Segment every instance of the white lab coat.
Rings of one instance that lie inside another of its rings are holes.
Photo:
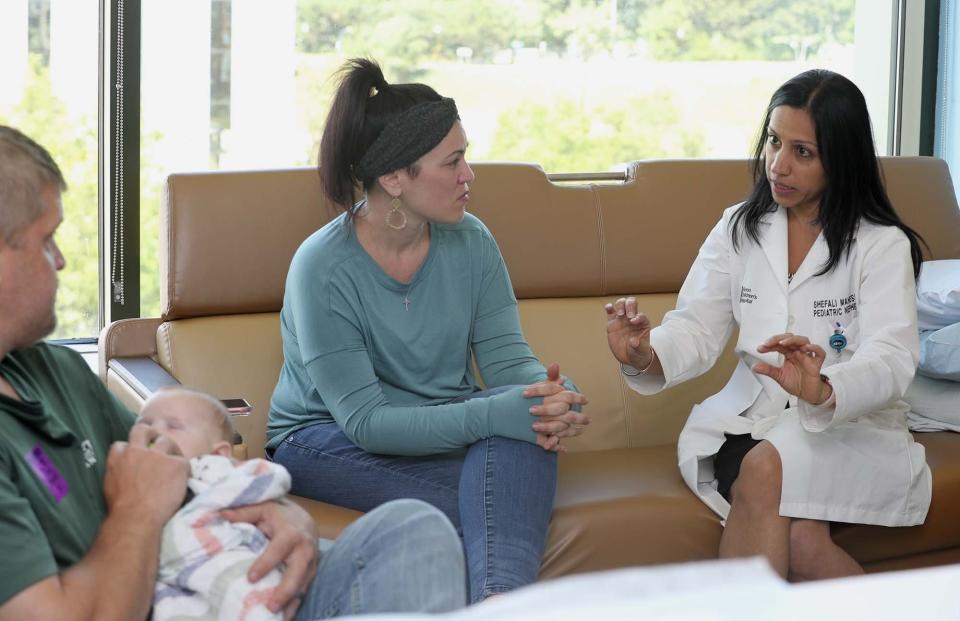
[[[862,220],[853,245],[831,272],[815,277],[829,256],[826,240],[819,236],[789,284],[787,274],[787,216],[783,207],[765,217],[760,225],[758,245],[744,234],[738,251],[734,250],[728,226],[737,206],[728,209],[705,241],[679,293],[678,304],[651,333],[651,341],[664,369],[664,377],[642,376],[626,378],[629,385],[640,394],[651,394],[702,374],[714,364],[736,324],[740,329],[735,352],[741,360],[724,389],[694,407],[679,438],[679,464],[684,481],[709,506],[725,519],[730,505],[716,490],[712,459],[725,439],[723,433],[746,434],[769,441],[778,449],[784,470],[780,514],[789,517],[893,526],[922,524],[930,503],[931,477],[923,446],[914,442],[906,424],[907,405],[900,400],[914,376],[919,353],[914,278],[908,240],[899,228],[878,226]],[[834,385],[835,407],[815,407],[788,394],[773,379],[753,373],[750,366],[761,360],[778,365],[783,362],[779,353],[758,354],[757,347],[769,337],[786,331],[805,336],[828,352],[822,371]],[[839,326],[848,343],[840,353],[830,348],[829,340]]]

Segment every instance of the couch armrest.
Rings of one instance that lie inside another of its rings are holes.
[[[144,400],[158,390],[168,386],[177,386],[181,383],[158,363],[148,356],[139,356],[135,357],[117,357],[110,359],[107,366],[112,371]],[[235,431],[233,440],[235,457],[245,460],[247,452],[241,435]]]
[[[145,399],[158,390],[166,386],[175,386],[181,383],[157,362],[146,356],[137,356],[135,357],[116,357],[109,360],[107,367],[115,373],[137,393]]]
[[[102,380],[106,381],[107,371],[111,360],[115,358],[138,357],[156,357],[157,349],[157,331],[162,322],[161,318],[140,318],[120,320],[103,327],[98,340],[99,360],[98,371]]]

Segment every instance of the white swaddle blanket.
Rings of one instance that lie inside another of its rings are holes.
[[[238,464],[225,456],[207,455],[191,460],[190,490],[195,494],[166,524],[162,533],[160,562],[154,599],[153,620],[181,618],[219,620],[280,620],[283,613],[271,613],[265,605],[281,578],[280,571],[274,570],[252,585],[246,577],[251,565],[268,542],[266,538],[253,524],[227,522],[219,513],[223,509],[243,506],[283,497],[290,488],[290,475],[282,466],[260,459],[249,460]]]

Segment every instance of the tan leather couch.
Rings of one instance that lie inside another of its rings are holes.
[[[603,303],[625,294],[639,294],[642,308],[656,321],[674,305],[676,293],[702,241],[725,207],[743,198],[750,183],[749,163],[739,159],[634,162],[627,183],[559,186],[550,182],[538,167],[522,164],[478,164],[469,208],[489,226],[499,242],[516,289],[525,334],[535,353],[545,362],[558,361],[589,397],[593,422],[584,435],[568,442],[570,452],[561,456],[559,487],[541,576],[545,577],[617,567],[715,558],[721,531],[720,520],[683,485],[677,469],[676,438],[692,405],[721,388],[734,368],[730,350],[709,374],[658,395],[644,398],[627,389],[606,346]],[[254,415],[237,421],[250,456],[261,455],[269,400],[282,362],[278,318],[287,266],[298,243],[329,219],[314,169],[290,170],[171,175],[167,183],[162,213],[161,318],[120,321],[104,329],[100,342],[100,374],[110,388],[133,409],[157,386],[176,380],[222,397],[245,397],[254,405]],[[960,562],[960,434],[919,434],[933,472],[933,502],[925,526],[911,528],[837,527],[836,540],[871,571]],[[960,215],[947,168],[941,161],[928,158],[890,158],[883,161],[891,197],[906,221],[925,237],[935,258],[960,258]],[[333,536],[358,513],[303,499],[327,536]]]

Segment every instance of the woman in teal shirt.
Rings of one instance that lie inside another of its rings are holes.
[[[350,60],[328,116],[320,148],[320,173],[326,197],[345,212],[305,240],[295,255],[288,274],[281,323],[285,361],[271,403],[267,448],[293,475],[293,493],[364,511],[398,497],[416,497],[434,504],[449,516],[465,538],[472,602],[533,582],[538,574],[556,487],[556,455],[562,438],[578,434],[590,420],[578,410],[587,401],[553,364],[548,371],[532,354],[521,333],[516,301],[501,254],[487,227],[465,211],[474,174],[464,159],[467,143],[454,102],[422,84],[388,84],[373,61]],[[363,186],[365,198],[351,208],[356,186]],[[471,357],[488,389],[479,390]]]

